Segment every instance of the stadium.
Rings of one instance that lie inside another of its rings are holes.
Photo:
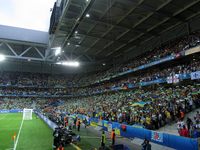
[[[5,0],[0,0],[0,150],[200,150],[200,42],[200,0]]]

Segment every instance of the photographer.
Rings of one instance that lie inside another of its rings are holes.
[[[59,132],[60,128],[55,128],[54,133],[53,131],[53,135],[54,139],[53,144],[55,147],[56,148],[58,148],[60,143],[61,137],[60,133]]]
[[[145,139],[144,138],[144,142],[142,144],[142,150],[151,150],[151,143],[150,145],[149,140]]]
[[[72,139],[72,133],[68,130],[62,126],[61,126],[57,128],[55,128],[55,130],[53,134],[54,138],[54,142],[53,145],[54,145],[57,150],[61,145],[64,146],[67,144],[71,143]]]

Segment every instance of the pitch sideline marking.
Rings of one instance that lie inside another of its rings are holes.
[[[23,124],[24,120],[23,118],[22,120],[19,131],[17,137],[16,141],[15,142],[13,150],[16,150],[19,138]]]
[[[102,137],[95,136],[91,137],[93,136],[81,136],[81,138],[96,139],[100,139]]]
[[[4,116],[0,118],[0,120],[3,120],[7,115],[6,113]]]
[[[81,150],[81,148],[76,145],[72,143],[69,144],[71,145],[75,148],[77,149],[75,150]]]

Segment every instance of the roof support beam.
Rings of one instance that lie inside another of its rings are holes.
[[[167,13],[169,12],[164,12],[160,10],[160,11],[155,10],[155,9],[150,6],[146,4],[142,4],[144,5],[139,6],[139,8],[144,8],[142,9],[148,10],[154,13],[155,14],[156,14],[162,17],[166,17],[169,18],[167,17],[171,18],[174,17],[178,22],[179,21],[184,22],[184,19],[176,17],[175,15],[175,17],[172,15],[174,14]]]
[[[200,0],[197,0],[191,3],[185,7],[179,10],[172,15],[174,17],[182,12],[187,9],[199,2]],[[167,18],[166,18],[157,24],[147,30],[145,33],[152,31],[153,29],[169,20],[170,19],[172,18],[169,17]],[[133,28],[137,27],[137,26],[143,22],[151,16],[153,15],[153,12],[151,12],[148,16],[144,18],[136,24],[135,24]],[[145,34],[141,34],[136,37],[130,40],[128,44],[123,47],[121,48],[123,48],[128,45],[133,45],[135,40],[136,40],[143,35]],[[169,0],[161,6],[156,9],[157,12],[159,10],[171,2],[173,0]],[[180,22],[175,25],[177,25],[183,22],[181,22],[180,20]],[[112,54],[111,52],[110,56]],[[174,28],[174,25],[173,26]]]
[[[7,43],[5,43],[6,45],[11,51],[15,56],[18,56],[14,49]]]
[[[86,7],[83,11],[79,18],[76,22],[71,31],[67,36],[64,41],[61,47],[64,48],[70,37],[72,36],[79,25],[80,21],[84,18],[87,12],[93,4],[95,1],[96,0],[90,0],[87,5]]]
[[[135,4],[136,5],[125,14],[127,15],[122,16],[117,22],[116,24],[112,24],[110,23],[112,26],[113,27],[109,29],[111,30],[115,27],[113,26],[118,26],[119,23],[127,16],[132,12],[140,5],[144,2],[144,0],[140,0],[139,2]],[[124,34],[130,31],[130,29],[128,29],[128,27],[124,27],[120,26],[118,27],[127,28],[127,30],[125,33],[121,33]],[[109,9],[113,6],[114,2],[110,5],[110,6],[105,12],[105,14],[108,10],[109,12]],[[104,48],[97,52],[98,53],[99,53],[105,49],[107,47],[104,47]],[[97,21],[103,22],[101,20],[101,18],[105,15],[101,15],[103,16],[100,18],[100,20]],[[108,33],[110,32],[107,32],[104,36]],[[119,39],[119,36],[116,38]],[[125,43],[123,44],[122,42],[123,46]],[[96,44],[95,42],[94,44]],[[89,50],[88,48],[87,50]],[[113,42],[111,44],[114,42],[110,41]]]
[[[29,60],[42,61],[47,61],[41,58],[29,57],[17,56],[5,55],[6,58],[21,59],[24,60],[22,59],[26,60],[31,59]],[[47,60],[50,62],[51,62],[51,60]]]
[[[32,47],[29,47],[24,51],[18,56],[22,56],[29,51]]]
[[[45,58],[38,48],[36,47],[34,47],[34,48],[43,59],[45,59]]]
[[[1,42],[0,45],[1,47],[4,43],[6,47],[7,45],[7,49],[6,50],[11,52],[5,54],[5,57],[18,60],[20,59],[23,60],[27,60],[31,59],[29,60],[40,61],[45,61],[52,62],[52,60],[50,59],[45,59],[45,58],[41,52],[38,48],[39,47],[35,47],[35,44],[31,45],[25,49],[24,50],[24,45],[22,42],[21,44],[17,43],[17,45],[16,42],[12,43],[13,42],[8,40],[5,42]],[[31,48],[34,48],[35,51],[30,51],[34,54],[38,53],[41,57],[40,59],[40,57],[24,56],[25,54],[31,50]],[[22,52],[20,51],[22,53],[18,54],[20,53],[16,51],[19,49],[15,49],[14,50],[15,44],[16,44],[18,48],[19,46],[21,47],[20,50],[22,50]],[[39,48],[44,48],[45,51],[45,47],[41,47]],[[27,46],[26,43],[25,45]]]
[[[103,14],[100,18],[101,18],[108,12],[106,11],[110,11],[108,10],[113,6],[114,2],[115,1],[111,1],[111,3],[109,7],[107,7],[107,8]],[[93,47],[99,40],[98,38],[90,47],[85,50],[86,53],[91,47]],[[87,32],[89,32],[96,26],[96,23],[93,27],[93,28],[89,29],[91,30]]]

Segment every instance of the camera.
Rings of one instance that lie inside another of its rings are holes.
[[[56,128],[55,129],[53,133],[54,140],[53,145],[56,149],[57,148],[61,145],[65,147],[66,145],[72,143],[70,142],[75,142],[80,141],[80,136],[75,134],[76,133],[71,132],[73,131],[69,129],[68,130],[65,128],[61,126]]]
[[[53,135],[54,139],[54,144],[53,142],[54,147],[58,148],[60,145],[65,146],[70,143],[72,142],[72,135],[74,134],[70,134],[70,132],[66,129],[62,127],[57,127],[59,128],[55,128]]]

